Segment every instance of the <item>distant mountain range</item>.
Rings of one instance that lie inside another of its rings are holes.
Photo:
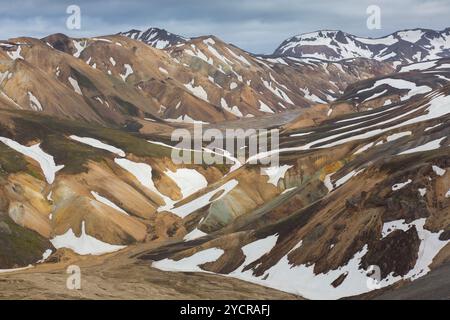
[[[396,65],[401,64],[405,64],[450,56],[450,27],[442,31],[437,31],[426,29],[415,29],[399,31],[387,36],[375,39],[359,37],[340,31],[334,31],[326,30],[303,34],[287,39],[275,50],[274,54],[279,56],[310,57],[334,61],[351,58],[360,57],[375,59],[379,61],[387,61],[392,62]]]
[[[143,31],[134,29],[124,32],[117,33],[120,35],[126,36],[136,40],[138,40],[159,49],[164,49],[170,46],[176,45],[182,43],[189,40],[189,39],[169,32],[163,29],[153,27]]]
[[[210,123],[272,114],[332,101],[339,97],[348,85],[356,81],[393,72],[389,64],[367,59],[351,62],[326,62],[315,59],[280,58],[276,59],[254,56],[213,36],[207,36],[187,39],[159,30],[151,29],[142,33],[127,33],[131,36],[139,36],[140,41],[118,35],[76,39],[62,34],[54,34],[41,39],[21,37],[0,43],[0,101],[10,108],[36,111],[55,116],[105,124],[126,125],[137,120],[144,127],[155,126],[148,121],[185,122],[201,121]],[[169,45],[167,41],[172,41],[177,45]]]
[[[313,58],[324,60],[337,61],[356,58],[366,58],[389,62],[397,66],[401,64],[407,64],[450,56],[450,28],[440,31],[419,28],[399,31],[380,38],[371,38],[359,37],[339,30],[323,30],[297,35],[286,40],[274,51],[273,56],[278,57]],[[158,48],[165,48],[183,43],[190,39],[156,28],[151,28],[146,31],[132,30],[120,34],[139,40]]]

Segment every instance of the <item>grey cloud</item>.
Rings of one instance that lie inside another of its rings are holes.
[[[442,29],[448,27],[448,17],[450,13],[450,3],[446,0],[398,0],[394,1],[382,0],[313,1],[293,0],[164,0],[143,1],[133,0],[128,1],[108,0],[64,0],[60,1],[40,0],[27,0],[19,2],[0,0],[0,38],[8,38],[18,36],[28,36],[41,37],[56,32],[61,32],[74,36],[89,36],[115,33],[133,28],[143,29],[153,26],[161,27],[178,34],[189,36],[213,34],[246,50],[259,53],[270,53],[285,39],[296,34],[322,29],[338,29],[362,36],[376,37],[385,35],[400,29],[419,27]],[[78,4],[82,11],[82,29],[78,31],[67,30],[65,26],[66,9],[69,4]],[[366,7],[372,4],[379,5],[382,13],[382,30],[367,30],[366,25]]]

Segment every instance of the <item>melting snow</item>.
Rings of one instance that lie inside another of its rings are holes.
[[[157,261],[152,263],[152,267],[165,271],[178,271],[201,272],[206,272],[198,266],[206,263],[215,261],[225,252],[221,249],[215,248],[212,248],[200,251],[189,257],[187,257],[177,261],[167,258],[163,260]]]
[[[82,52],[86,47],[86,41],[79,41],[73,40],[73,43],[76,51],[73,55],[74,57],[79,58]]]
[[[386,137],[387,141],[390,142],[396,140],[405,136],[408,136],[412,134],[412,132],[411,131],[407,131],[405,132],[395,133]]]
[[[296,189],[297,189],[297,187],[294,187],[286,189],[280,194],[285,194],[290,192]]]
[[[14,51],[7,51],[8,56],[13,60],[20,59],[24,60],[24,58],[22,57],[20,53],[21,53],[21,46],[19,45],[17,49]]]
[[[329,272],[318,274],[314,274],[314,265],[301,265],[295,266],[289,262],[289,254],[295,250],[301,250],[302,240],[274,265],[258,277],[254,275],[252,269],[244,271],[245,267],[271,251],[276,244],[277,236],[273,235],[246,245],[242,249],[246,257],[245,261],[239,268],[232,272],[228,276],[299,295],[309,299],[336,299],[361,294],[375,289],[377,287],[368,285],[371,284],[385,287],[402,279],[409,279],[414,280],[430,272],[429,266],[439,252],[450,240],[440,242],[439,237],[442,232],[434,233],[424,229],[425,219],[419,219],[406,226],[403,220],[395,221],[387,223],[383,226],[382,237],[386,236],[395,229],[407,230],[415,224],[421,242],[418,254],[418,258],[413,269],[408,272],[404,277],[389,275],[379,283],[374,283],[373,279],[368,276],[365,270],[360,269],[361,261],[368,251],[367,244],[349,260],[347,264]],[[196,272],[207,272],[198,266],[204,263],[216,261],[224,252],[216,248],[212,248],[197,253],[190,257],[176,261],[169,259],[154,262],[152,266],[159,269],[169,271]],[[345,279],[339,286],[335,287],[331,284],[341,275],[346,275]]]
[[[96,139],[85,137],[79,137],[75,135],[71,135],[70,138],[71,139],[81,143],[86,144],[92,147],[108,151],[118,155],[122,157],[125,157],[126,155],[124,151],[113,146],[104,143]]]
[[[408,224],[406,224],[404,219],[388,222],[383,225],[382,238],[386,237],[387,235],[396,230],[401,230],[406,231],[415,225],[418,236],[421,241],[418,253],[418,258],[413,269],[408,272],[402,279],[409,279],[414,280],[423,276],[430,271],[429,267],[433,261],[434,258],[440,251],[444,247],[450,242],[450,240],[440,241],[439,236],[443,231],[435,233],[429,231],[423,228],[427,219],[424,218],[420,218]]]
[[[442,123],[439,123],[430,127],[425,128],[424,131],[426,132],[442,125]]]
[[[276,188],[278,185],[278,183],[281,178],[285,179],[284,178],[285,175],[288,170],[294,166],[291,165],[281,165],[283,166],[270,167],[261,169],[262,173],[263,174],[268,176],[269,178],[267,182],[273,184]]]
[[[234,179],[229,181],[224,184],[216,189],[205,194],[179,207],[174,208],[169,211],[177,215],[182,218],[186,217],[193,212],[206,206],[213,202],[211,199],[215,195],[221,192],[221,195],[217,199],[213,200],[216,201],[222,198],[232,190],[238,185],[238,181]]]
[[[132,74],[133,74],[133,70],[131,66],[128,64],[124,64],[125,69],[125,73],[124,74],[120,74],[121,77],[124,82],[125,82],[128,77]]]
[[[164,119],[169,122],[174,122],[191,123],[197,123],[208,124],[208,122],[204,122],[200,120],[196,120],[192,118],[188,115],[182,115],[175,119]]]
[[[409,178],[406,182],[394,184],[392,187],[392,190],[395,191],[399,190],[403,188],[407,185],[411,183],[413,181],[410,179]]]
[[[402,68],[398,71],[401,72],[407,72],[415,70],[420,71],[426,70],[432,68],[436,66],[436,61],[425,61],[423,62],[417,63],[401,67]]]
[[[305,136],[313,133],[313,131],[308,132],[294,134],[289,135],[292,137],[296,137]]]
[[[28,92],[28,94],[30,102],[30,106],[33,110],[38,111],[42,111],[43,109],[42,105],[41,104],[38,99],[34,96],[32,92]]]
[[[376,93],[369,97],[363,100],[366,101],[372,100],[384,95],[384,94],[388,92],[388,90],[386,89],[381,92],[377,93]]]
[[[208,96],[207,92],[205,91],[203,87],[199,86],[194,87],[194,80],[193,80],[189,83],[184,85],[189,91],[197,97],[209,103]]]
[[[131,173],[142,185],[155,193],[161,197],[165,201],[165,206],[158,208],[158,212],[168,210],[172,208],[175,202],[170,198],[166,196],[159,192],[154,183],[152,179],[152,168],[150,165],[143,163],[138,163],[131,161],[127,159],[119,159],[117,158],[113,161],[127,171]]]
[[[83,95],[78,83],[76,79],[74,79],[71,77],[69,77],[68,80],[72,86],[75,92],[80,95]]]
[[[358,171],[354,170],[350,172],[335,182],[335,187],[337,188],[342,185],[346,183],[348,181],[353,177],[358,175],[364,171],[365,170],[364,168],[359,170]]]
[[[445,173],[447,171],[437,166],[433,165],[432,168],[435,173],[439,176],[443,176]]]
[[[411,149],[409,149],[398,154],[398,155],[409,154],[417,152],[421,152],[434,150],[440,148],[440,143],[447,137],[445,137],[431,141],[427,143]]]
[[[3,273],[7,273],[19,271],[23,271],[34,267],[32,265],[28,265],[28,266],[20,268],[6,269],[0,269],[0,274]]]
[[[274,248],[276,244],[278,239],[278,235],[270,235],[265,238],[257,240],[242,247],[242,250],[246,258],[241,268],[234,272],[241,272],[244,266],[255,261],[264,255],[268,253]]]
[[[423,36],[424,32],[420,30],[405,30],[407,31],[402,31],[397,33],[397,34],[402,40],[407,41],[412,43],[416,43],[417,41],[421,40],[422,36]]]
[[[263,112],[270,113],[274,113],[274,111],[268,106],[263,102],[260,100],[259,99],[260,106],[259,110]]]
[[[372,90],[382,85],[388,85],[391,87],[403,90],[409,90],[409,93],[405,96],[401,98],[402,101],[406,100],[415,95],[420,94],[424,94],[432,91],[432,88],[425,86],[418,86],[413,82],[401,79],[387,78],[375,81],[372,87],[364,89],[358,92],[361,93]]]
[[[273,88],[272,86],[272,82],[276,82],[279,86],[280,84],[275,81],[274,80],[270,73],[269,74],[271,78],[271,81],[267,81],[263,79],[261,79],[261,80],[266,88],[270,90],[272,93],[286,102],[290,104],[294,105],[294,104],[284,91],[278,88]]]
[[[427,189],[425,188],[419,188],[418,190],[420,195],[423,197],[426,195]]]
[[[54,161],[53,157],[43,151],[40,147],[40,143],[29,147],[20,144],[8,138],[0,137],[0,141],[7,145],[9,147],[24,155],[29,157],[38,162],[43,172],[45,177],[48,184],[52,184],[54,181],[56,173],[64,167],[63,165],[57,166]]]
[[[82,232],[79,238],[74,233],[72,229],[69,229],[64,235],[59,235],[52,239],[50,241],[56,249],[64,248],[68,248],[72,250],[76,253],[80,255],[99,255],[103,254],[117,251],[122,249],[127,246],[113,245],[109,244],[101,241],[85,233],[85,223],[83,220],[82,225]]]
[[[233,106],[232,108],[229,107],[225,99],[223,98],[221,98],[221,104],[222,108],[231,113],[237,116],[238,117],[243,117],[243,115],[240,110],[237,106]]]
[[[353,154],[356,154],[354,155],[359,154],[366,151],[372,147],[373,145],[374,147],[374,143],[372,142],[364,146],[359,149]]]
[[[231,50],[227,47],[226,48],[229,52],[234,58],[239,60],[245,64],[249,66],[251,66],[250,62],[244,57],[242,55],[238,55]]]
[[[325,101],[324,101],[320,98],[314,94],[310,93],[310,92],[308,88],[304,89],[300,88],[300,91],[302,91],[304,95],[304,98],[314,102],[317,103],[325,103]]]
[[[203,237],[203,236],[207,235],[207,234],[196,228],[195,229],[190,232],[191,233],[186,234],[184,238],[183,239],[184,241],[188,241]]]
[[[193,169],[181,168],[173,172],[170,170],[168,170],[164,173],[168,176],[175,182],[180,189],[184,199],[185,198],[194,193],[206,187],[207,187],[208,183],[204,176],[197,171]]]
[[[48,249],[43,253],[42,258],[41,260],[37,261],[37,263],[41,263],[45,262],[52,253],[52,250],[50,249]]]
[[[333,191],[334,187],[333,182],[331,180],[331,176],[335,173],[331,173],[326,175],[323,182],[325,186],[328,190],[328,192],[329,192]]]
[[[120,212],[128,216],[130,215],[124,210],[108,199],[99,195],[97,192],[93,191],[91,191],[91,193],[97,201],[98,201]]]

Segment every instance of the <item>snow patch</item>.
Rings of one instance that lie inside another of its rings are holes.
[[[194,80],[193,80],[189,83],[184,85],[193,95],[209,103],[207,91],[206,93],[205,89],[201,86],[194,86]]]
[[[91,191],[91,193],[96,200],[118,211],[128,216],[130,215],[124,210],[108,199],[99,195],[97,192],[93,191]]]
[[[20,144],[13,140],[4,137],[0,137],[0,141],[7,145],[7,146],[24,155],[31,158],[39,163],[48,184],[52,184],[54,181],[56,173],[64,167],[63,165],[58,166],[55,164],[53,156],[51,156],[43,151],[40,147],[40,143],[29,147]]]
[[[196,228],[184,236],[183,240],[186,241],[194,240],[198,238],[200,238],[206,235],[208,235],[197,228]]]
[[[128,77],[134,73],[133,69],[132,68],[129,64],[124,64],[125,72],[124,74],[120,74],[120,76],[124,82],[126,81]]]
[[[432,168],[435,173],[439,176],[443,176],[445,173],[447,171],[437,166],[433,165]]]
[[[214,248],[204,250],[200,251],[189,257],[187,257],[177,261],[167,258],[163,260],[153,262],[152,267],[165,271],[177,271],[200,272],[206,272],[198,266],[210,262],[214,262],[222,256],[224,252],[222,249]]]
[[[221,195],[213,201],[216,201],[222,198],[232,190],[238,185],[238,181],[236,179],[232,179],[216,189],[205,194],[179,207],[174,208],[169,211],[177,215],[182,218],[186,217],[193,212],[206,206],[212,203],[211,199],[217,194],[221,191]]]
[[[76,141],[90,146],[96,148],[100,149],[105,150],[118,155],[122,157],[125,157],[126,155],[124,151],[120,149],[102,142],[96,139],[92,138],[84,137],[80,137],[75,135],[71,135],[70,138],[71,139]]]
[[[132,174],[142,185],[155,193],[161,197],[165,201],[165,206],[158,208],[157,212],[164,211],[169,211],[173,206],[175,202],[170,198],[159,192],[154,183],[152,179],[152,167],[145,163],[138,163],[125,159],[121,158],[117,158],[113,161],[121,167]]]
[[[401,189],[403,188],[412,182],[411,178],[410,180],[409,178],[406,182],[398,183],[393,185],[392,187],[392,191],[396,191]]]
[[[76,253],[80,255],[99,255],[103,254],[117,251],[122,249],[127,246],[116,245],[112,245],[101,241],[85,233],[85,220],[82,223],[82,231],[80,237],[77,237],[71,228],[64,235],[59,235],[52,239],[50,241],[56,249],[67,248],[72,250]]]
[[[41,104],[38,99],[34,96],[32,92],[28,92],[28,94],[30,102],[30,107],[35,111],[42,111],[43,109],[43,108]]]
[[[411,149],[409,149],[398,154],[399,155],[409,154],[417,152],[422,152],[434,150],[440,148],[440,143],[447,137],[445,137],[431,141],[427,143]]]
[[[78,83],[76,79],[74,79],[71,77],[69,77],[68,80],[69,82],[72,86],[75,92],[80,95],[83,95]]]
[[[194,193],[206,187],[207,187],[208,183],[204,176],[194,169],[180,168],[174,172],[170,170],[165,171],[165,174],[173,180],[177,185],[180,188],[183,198],[185,198]]]
[[[260,100],[259,99],[260,106],[259,110],[266,113],[272,113],[273,115],[274,111],[272,109],[263,102]]]
[[[294,166],[291,165],[284,165],[280,166],[275,166],[266,168],[262,168],[261,171],[263,175],[267,175],[269,178],[267,182],[273,184],[276,188],[278,185],[278,183],[281,178],[285,179],[284,178],[285,175],[288,170]]]

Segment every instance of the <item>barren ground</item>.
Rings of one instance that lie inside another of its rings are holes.
[[[138,260],[132,257],[137,253],[150,249],[153,245],[144,244],[133,246],[119,252],[99,257],[80,257],[70,254],[66,254],[62,262],[41,264],[30,269],[9,273],[0,273],[0,299],[300,299],[296,296],[231,278],[201,273],[184,273],[164,272],[150,267],[148,262]],[[81,269],[81,290],[69,290],[66,286],[68,275],[66,271],[68,265],[78,265]]]

